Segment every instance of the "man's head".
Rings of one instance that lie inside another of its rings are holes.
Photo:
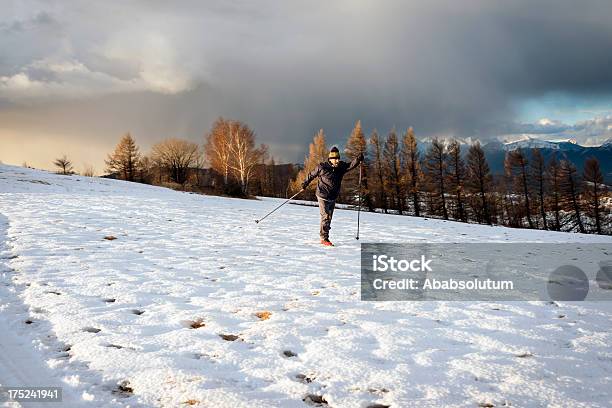
[[[328,159],[331,165],[335,167],[338,166],[340,159],[340,154],[338,148],[334,146],[335,147],[332,147],[329,154]]]

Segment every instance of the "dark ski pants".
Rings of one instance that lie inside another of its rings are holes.
[[[320,212],[320,235],[321,239],[329,239],[329,232],[332,218],[335,206],[335,201],[325,200],[317,196]]]

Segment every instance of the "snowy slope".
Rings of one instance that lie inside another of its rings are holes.
[[[612,370],[612,307],[611,303],[477,302],[360,302],[359,297],[359,245],[355,238],[355,212],[336,211],[331,238],[340,246],[328,249],[318,245],[318,208],[288,205],[257,226],[253,221],[282,201],[274,199],[242,200],[198,195],[112,180],[60,176],[35,170],[0,165],[0,330],[11,334],[0,338],[0,383],[10,385],[28,378],[46,385],[63,384],[68,406],[128,406],[302,407],[321,396],[332,407],[392,406],[397,407],[476,406],[480,405],[609,407]],[[611,237],[509,229],[388,215],[361,213],[363,242],[447,242],[471,241],[612,242]],[[266,321],[254,315],[263,311],[272,312]]]

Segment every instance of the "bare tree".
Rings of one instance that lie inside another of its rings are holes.
[[[245,123],[220,117],[215,122],[211,130],[206,137],[204,148],[205,155],[212,168],[223,176],[223,181],[227,190],[235,179],[240,185],[240,194],[244,195],[248,194],[249,180],[254,177],[257,166],[267,157],[268,149],[266,145],[255,146],[255,133]]]
[[[521,209],[520,203],[517,203],[515,191],[515,182],[510,171],[506,167],[504,175],[498,182],[497,189],[503,197],[501,201],[501,215],[502,223],[508,226],[516,228],[523,227],[523,215]]]
[[[514,179],[523,198],[525,214],[528,222],[529,228],[535,228],[531,217],[530,194],[529,184],[528,162],[527,158],[521,148],[507,153],[505,163],[506,170],[512,174]]]
[[[448,220],[448,214],[445,196],[446,192],[447,164],[447,155],[445,143],[436,138],[432,140],[431,145],[426,154],[425,161],[426,176],[432,192],[432,206],[434,211],[439,214],[440,212],[445,220]]]
[[[395,203],[395,207],[399,212],[401,216],[404,209],[404,198],[402,184],[402,169],[400,153],[400,148],[397,137],[396,130],[392,129],[388,135],[383,147],[383,161],[385,172],[385,184],[388,194]]]
[[[55,166],[59,167],[60,168],[60,172],[58,173],[65,175],[69,175],[74,173],[73,169],[73,165],[71,161],[68,159],[66,155],[61,156],[63,157],[57,159],[53,162]]]
[[[468,164],[467,182],[466,185],[479,196],[479,202],[475,209],[479,221],[483,220],[491,226],[492,222],[487,195],[491,187],[491,176],[489,167],[483,149],[478,141],[469,148],[467,160]]]
[[[455,218],[465,222],[467,221],[463,194],[466,170],[465,169],[465,164],[461,155],[461,145],[457,140],[453,140],[448,146],[448,163],[449,185],[449,189],[453,190],[455,195]]]
[[[117,145],[113,153],[108,155],[106,162],[108,172],[112,174],[115,173],[122,179],[128,181],[134,181],[139,169],[141,158],[138,148],[130,133],[123,136]]]
[[[153,160],[169,172],[171,180],[179,184],[184,185],[187,180],[188,170],[191,166],[195,164],[200,153],[198,145],[189,141],[175,138],[170,138],[156,144],[152,149]]]
[[[582,211],[580,204],[581,182],[580,182],[576,167],[570,162],[566,160],[562,160],[560,167],[560,186],[565,210],[572,214],[570,218],[573,223],[573,227],[578,227],[579,232],[584,233],[586,232],[582,220]]]
[[[231,121],[220,117],[214,123],[211,130],[206,136],[204,148],[205,155],[209,162],[212,169],[213,169],[223,176],[224,183],[227,186],[229,182],[230,172],[231,151],[230,150],[230,129]]]
[[[382,161],[382,148],[376,128],[372,133],[369,142],[373,148],[373,162],[372,164],[375,176],[373,180],[375,181],[374,186],[370,185],[372,189],[378,192],[377,196],[378,206],[384,209],[384,214],[388,212],[387,194],[385,190],[384,175],[384,169]]]
[[[242,192],[245,196],[248,192],[248,184],[255,167],[260,161],[262,157],[266,157],[268,153],[268,146],[262,145],[256,149],[255,144],[255,136],[254,131],[249,128],[246,124],[234,120],[230,125],[229,151],[231,155],[231,159],[229,163],[229,168],[234,174],[236,178],[240,183]]]
[[[420,166],[420,154],[417,147],[417,142],[415,137],[413,128],[411,126],[404,135],[401,151],[403,165],[404,169],[406,189],[410,198],[412,199],[412,205],[415,216],[420,216],[420,200],[419,195],[422,176]]]
[[[550,204],[554,217],[554,221],[553,230],[560,231],[562,227],[561,204],[561,198],[562,194],[561,189],[561,178],[560,165],[555,155],[553,156],[547,166],[546,175],[550,183]]]
[[[586,212],[594,225],[594,231],[598,234],[602,234],[603,229],[602,227],[605,216],[605,209],[602,204],[602,199],[606,191],[606,187],[604,183],[603,177],[598,160],[596,158],[592,157],[585,162],[583,175],[584,189],[584,195],[586,206]]]
[[[546,169],[544,158],[539,149],[537,148],[532,149],[532,155],[530,165],[530,171],[532,179],[538,197],[540,212],[540,216],[542,219],[544,229],[547,230],[548,226],[546,216],[546,208],[545,204],[546,190]]]

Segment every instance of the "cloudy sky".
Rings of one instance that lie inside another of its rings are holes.
[[[400,130],[412,125],[419,137],[444,136],[469,137],[485,140],[499,136],[513,138],[528,135],[550,139],[574,137],[581,143],[595,143],[612,136],[612,3],[608,1],[389,1],[155,1],[65,1],[0,0],[0,161],[51,169],[51,160],[64,152],[70,156],[79,171],[84,164],[93,164],[100,174],[105,156],[124,133],[130,131],[145,152],[160,139],[179,136],[199,143],[218,115],[243,120],[255,129],[259,142],[268,144],[278,161],[301,161],[316,130],[323,127],[330,143],[343,143],[358,118],[368,133],[375,128],[384,133],[394,126]]]

